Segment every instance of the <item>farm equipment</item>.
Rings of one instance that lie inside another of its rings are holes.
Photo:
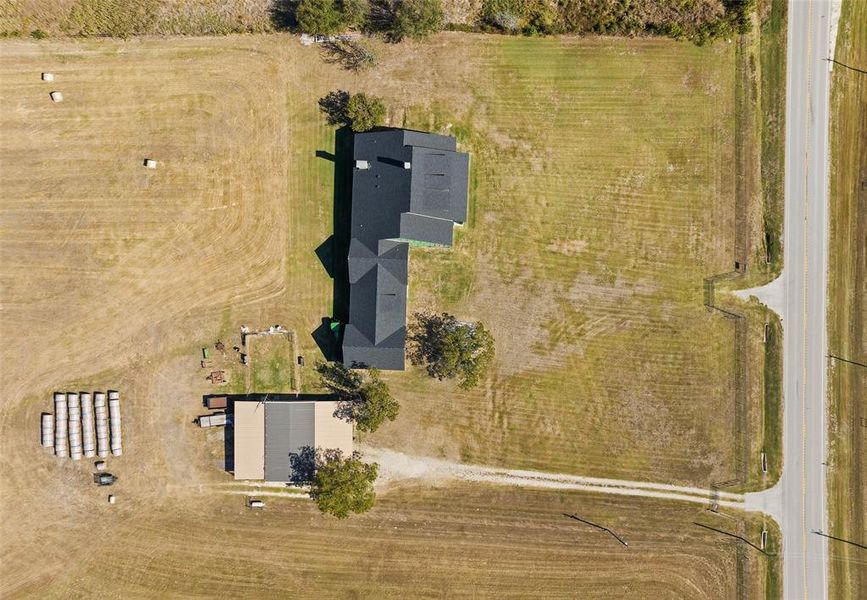
[[[108,486],[112,485],[116,482],[118,478],[114,475],[110,473],[103,472],[94,474],[94,482],[100,486]]]

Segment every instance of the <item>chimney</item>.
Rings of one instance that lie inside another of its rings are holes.
[[[356,160],[355,163],[355,168],[359,170],[366,170],[370,168],[369,162],[365,160]]]

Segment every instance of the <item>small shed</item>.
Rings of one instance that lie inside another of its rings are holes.
[[[54,91],[50,92],[50,97],[53,102],[58,103],[62,102],[63,100],[63,96],[62,92],[58,91]]]
[[[52,73],[46,72],[42,72],[41,77],[42,81],[50,82],[54,81],[54,76]]]
[[[157,161],[153,159],[147,158],[144,161],[144,166],[147,168],[152,169],[156,169],[157,167]]]

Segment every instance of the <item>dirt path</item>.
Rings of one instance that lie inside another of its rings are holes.
[[[368,447],[363,449],[366,458],[378,463],[380,467],[379,485],[384,488],[394,482],[410,479],[428,481],[432,483],[445,483],[451,480],[475,481],[510,486],[574,490],[621,495],[650,497],[706,504],[716,498],[719,506],[744,509],[744,495],[727,492],[717,492],[707,489],[648,482],[593,478],[572,475],[461,464],[428,457],[412,456],[388,449]]]

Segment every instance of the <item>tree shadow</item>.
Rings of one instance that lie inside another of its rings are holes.
[[[280,30],[289,30],[294,31],[297,27],[296,13],[299,2],[298,0],[275,0],[270,10],[270,19],[275,29]]]
[[[312,481],[315,474],[317,454],[315,448],[308,446],[303,446],[296,452],[290,453],[288,458],[290,466],[289,483],[297,486],[309,484]]]

